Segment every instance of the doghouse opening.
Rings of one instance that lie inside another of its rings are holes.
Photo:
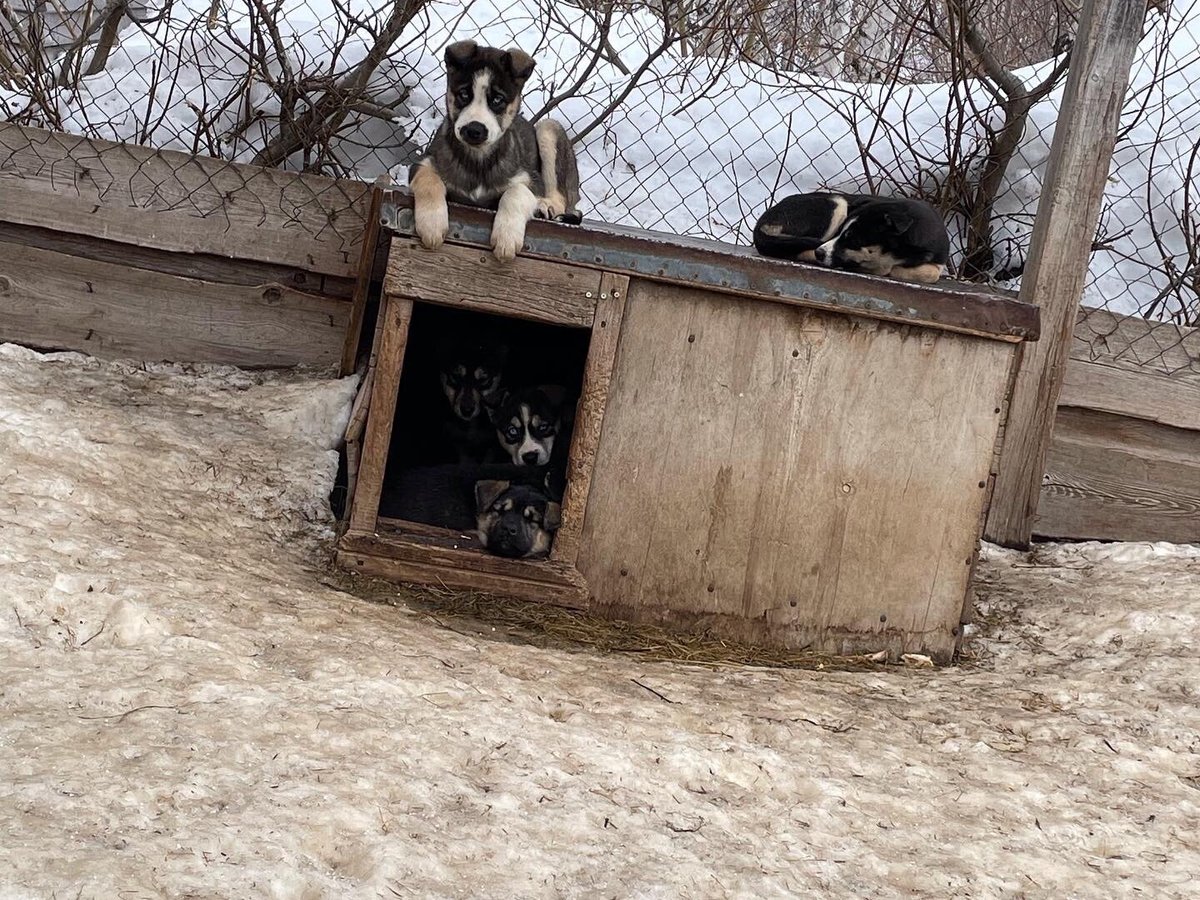
[[[547,324],[416,302],[409,327],[379,511],[380,526],[450,549],[485,549],[476,532],[479,512],[491,517],[487,552],[512,558],[545,558],[561,513],[576,408],[581,391],[591,332],[587,329]]]

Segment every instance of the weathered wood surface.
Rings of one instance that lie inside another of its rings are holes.
[[[74,136],[0,122],[0,219],[11,223],[59,230],[162,250],[256,260],[346,278],[355,276],[370,189],[368,184],[231,163],[173,152]]]
[[[352,304],[344,342],[340,370],[343,376],[353,371],[357,363],[358,349],[360,341],[377,258],[381,249],[380,207],[385,190],[391,179],[385,175],[376,180],[371,192],[361,244]]]
[[[581,393],[576,415],[569,457],[566,492],[562,508],[562,524],[555,536],[552,551],[552,559],[573,564],[576,560],[598,447],[601,435],[630,280],[625,276],[606,273],[601,278]]]
[[[1033,532],[1043,537],[1060,538],[1146,541],[1153,540],[1200,543],[1200,431],[1176,428],[1146,420],[1080,408],[1060,407]]]
[[[1039,537],[1116,540],[1155,540],[1200,542],[1200,331],[1086,308],[1081,313],[1060,399],[1033,529]]]
[[[108,262],[0,240],[0,338],[44,349],[78,350],[104,357],[220,363],[252,367],[307,365],[330,366],[338,363],[349,306],[344,300],[303,292],[281,282],[253,282],[253,270],[240,274],[235,266],[210,266],[210,278],[182,276],[133,267],[118,259]]]
[[[571,226],[536,219],[529,222],[520,258],[594,269],[722,294],[739,300],[747,297],[907,324],[920,323],[937,330],[948,330],[1008,341],[1031,339],[1039,334],[1038,308],[997,292],[981,290],[975,285],[943,281],[934,287],[761,257],[750,247],[586,220],[582,226]],[[492,225],[491,213],[480,208],[450,204],[450,243],[473,245],[486,254]],[[397,234],[412,234],[411,195],[401,190],[388,193]]]
[[[377,327],[381,329],[375,363],[373,385],[370,397],[360,468],[352,502],[349,523],[349,532],[369,534],[375,531],[392,433],[401,375],[413,307],[412,301],[385,293]]]
[[[1116,135],[1130,68],[1141,37],[1146,0],[1085,0],[1072,53],[1071,64],[1051,151],[1019,297],[1042,307],[1042,339],[1027,347],[1011,399],[1004,447],[987,522],[987,537],[1006,546],[1026,546],[1030,540],[1056,410]]]
[[[978,531],[1013,345],[753,301],[730,303],[726,298],[634,280],[631,286],[577,563],[598,610],[630,618],[693,627],[715,626],[731,637],[838,652],[880,649],[926,652],[945,660],[953,652]]]
[[[339,542],[338,563],[350,569],[386,578],[551,602],[573,608],[586,606],[586,593],[582,577],[572,566],[550,560],[509,560],[486,553],[470,542],[459,540],[454,533],[443,529],[413,528],[407,522],[394,529],[392,520],[383,520],[378,534],[368,535],[349,533]]]
[[[388,291],[417,300],[560,325],[590,328],[600,288],[600,273],[593,270],[523,258],[502,265],[490,252],[446,244],[435,253],[425,249],[415,240],[396,236],[391,242],[386,281]]]

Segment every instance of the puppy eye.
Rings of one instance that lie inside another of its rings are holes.
[[[534,523],[540,523],[541,518],[535,508],[531,507],[527,507],[524,511],[524,517]]]
[[[489,105],[493,110],[498,112],[504,109],[507,103],[506,99],[503,95],[493,94],[489,99]]]
[[[467,105],[471,99],[471,92],[467,89],[462,89],[455,95],[456,99],[460,105]]]
[[[536,430],[537,437],[547,437],[553,433],[553,428],[550,424],[544,423],[540,423]]]
[[[520,429],[514,426],[509,426],[505,432],[505,436],[509,441],[514,442],[520,437]]]

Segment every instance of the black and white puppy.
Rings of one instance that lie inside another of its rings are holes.
[[[757,221],[753,237],[756,250],[765,256],[811,262],[843,270],[886,276],[910,282],[935,283],[945,272],[951,248],[944,220],[933,207],[921,200],[823,192],[790,195],[768,209]]]
[[[547,556],[551,547],[554,532],[560,527],[561,507],[540,488],[526,484],[514,484],[504,480],[483,480],[476,483],[477,532],[481,543],[490,553],[511,558],[535,558]]]
[[[445,118],[422,158],[410,168],[409,183],[414,199],[414,228],[424,247],[435,249],[442,244],[449,230],[447,199],[497,210],[490,239],[496,257],[503,261],[512,260],[523,245],[526,225],[533,216],[578,224],[579,178],[575,153],[561,123],[545,118],[536,127],[520,115],[522,91],[535,66],[534,60],[520,49],[500,50],[465,40],[450,45],[445,52],[447,82]]]
[[[565,395],[563,389],[551,386],[520,389],[510,394],[497,410],[494,421],[497,436],[501,447],[515,465],[547,466],[550,462],[562,423]]]
[[[438,376],[446,404],[443,408],[442,435],[459,462],[486,462],[495,456],[495,417],[507,394],[504,385],[504,369],[508,353],[508,347],[502,343],[465,338],[444,342],[439,350]]]

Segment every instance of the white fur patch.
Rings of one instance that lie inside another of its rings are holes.
[[[512,261],[523,246],[527,222],[532,218],[538,207],[538,199],[528,186],[529,179],[527,174],[514,178],[500,199],[491,234],[491,242],[496,258],[502,261]]]
[[[823,240],[828,241],[841,232],[848,216],[848,201],[843,197],[833,197],[834,208],[830,218],[830,223],[826,230],[822,236]]]
[[[504,130],[498,118],[489,108],[488,97],[492,77],[492,73],[485,69],[475,75],[472,87],[472,100],[459,114],[454,122],[455,133],[461,136],[461,129],[468,124],[479,123],[487,129],[487,139],[480,145],[463,144],[471,150],[482,153],[490,148],[502,135]]]

